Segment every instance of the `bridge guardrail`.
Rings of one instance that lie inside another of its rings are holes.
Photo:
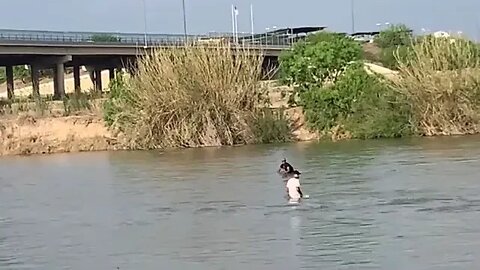
[[[226,41],[238,45],[252,45],[256,47],[264,47],[269,48],[276,47],[281,48],[290,47],[295,41],[287,36],[277,35],[269,33],[253,35],[238,35],[238,41],[230,34],[204,35],[191,35],[186,38],[182,35],[156,34],[149,34],[145,35],[139,34],[101,33],[72,32],[26,31],[0,30],[0,42],[3,43],[13,42],[43,44],[80,44],[115,45],[156,46],[181,46],[187,43],[205,44]]]

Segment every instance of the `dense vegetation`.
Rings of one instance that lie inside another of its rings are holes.
[[[228,145],[285,141],[290,139],[290,129],[289,124],[282,114],[264,108],[267,102],[265,90],[259,84],[263,59],[261,55],[247,49],[235,49],[221,45],[216,48],[199,46],[173,49],[158,49],[152,54],[139,59],[137,72],[131,77],[119,75],[112,84],[110,96],[104,107],[105,120],[112,126],[122,131],[129,140],[129,146],[134,149],[144,149]]]
[[[406,96],[411,106],[418,132],[423,135],[446,135],[471,134],[480,132],[480,56],[478,46],[471,41],[459,38],[454,39],[446,38],[437,38],[430,36],[425,36],[412,46],[409,58],[397,58],[400,79],[392,81],[391,85],[397,89],[400,95]]]
[[[286,53],[281,57],[281,72],[283,82],[295,87],[292,100],[304,107],[307,121],[310,127],[332,137],[375,138],[414,135],[465,134],[478,133],[480,129],[480,53],[477,45],[465,39],[436,38],[432,36],[414,37],[406,26],[401,25],[385,30],[374,41],[382,50],[381,58],[386,65],[397,69],[398,75],[393,79],[387,79],[380,75],[372,75],[367,73],[363,65],[363,57],[358,43],[348,37],[326,32],[318,35],[296,45],[293,50]]]
[[[312,128],[335,137],[346,133],[350,136],[356,138],[372,138],[401,136],[411,133],[411,129],[409,121],[410,116],[405,100],[395,95],[394,90],[390,87],[380,78],[367,74],[361,62],[362,56],[361,45],[348,37],[326,32],[296,45],[292,51],[288,52],[281,57],[281,66],[283,81],[295,87],[294,97],[298,100],[299,105],[303,106],[308,124]]]
[[[392,25],[387,30],[381,31],[379,35],[374,39],[374,45],[380,48],[380,54],[378,57],[379,62],[384,66],[391,69],[398,69],[398,62],[396,58],[399,57],[405,59],[408,55],[412,46],[416,43],[417,39],[413,35],[411,29],[401,23],[400,25]]]
[[[480,133],[480,47],[472,41],[461,38],[436,38],[432,36],[413,36],[407,27],[400,25],[383,31],[373,42],[380,50],[379,61],[397,71],[395,76],[389,78],[369,72],[364,68],[364,62],[370,60],[363,50],[361,44],[342,34],[325,32],[309,37],[284,53],[280,58],[280,76],[283,83],[294,87],[289,100],[303,107],[308,126],[329,138],[389,138],[416,135],[440,135]],[[266,89],[260,84],[263,56],[246,48],[231,48],[226,45],[215,47],[190,46],[174,49],[156,49],[153,54],[140,58],[134,75],[118,73],[115,80],[111,81],[109,97],[104,105],[104,118],[109,125],[123,133],[131,149],[142,149],[228,145],[255,143],[283,142],[291,140],[291,125],[281,110],[269,109]],[[70,96],[64,100],[65,114],[72,114],[78,110],[91,107],[86,96]]]

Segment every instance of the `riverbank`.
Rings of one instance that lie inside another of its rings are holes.
[[[46,154],[68,152],[95,151],[115,150],[122,149],[117,140],[106,127],[102,119],[96,115],[83,115],[81,116],[55,117],[48,117],[38,118],[31,116],[21,116],[15,119],[3,120],[0,121],[0,137],[3,141],[0,145],[0,156],[12,155]]]
[[[369,46],[357,42],[345,36],[327,32],[311,36],[280,57],[281,80],[290,85],[295,85],[298,102],[304,107],[306,119],[310,127],[333,139],[362,139],[393,138],[417,136],[438,136],[480,134],[480,102],[478,98],[480,77],[480,48],[478,44],[464,37],[444,38],[429,35],[415,36],[406,26],[398,25],[382,31]],[[369,64],[373,62],[382,66]]]
[[[47,101],[41,112],[37,111],[33,103],[28,106],[16,104],[16,107],[29,107],[11,114],[5,114],[0,117],[0,156],[18,155],[50,154],[57,153],[94,151],[108,151],[123,150],[128,148],[126,144],[122,133],[112,131],[104,120],[102,107],[105,99],[89,100],[89,108],[76,111],[66,115],[64,103],[60,101]],[[309,131],[306,126],[302,108],[298,107],[286,108],[284,112],[287,118],[292,123],[291,130],[294,141],[304,141],[315,140],[319,138],[317,133]],[[269,88],[269,95],[272,109],[279,109],[287,107],[287,97],[281,93],[290,90],[284,86],[280,86],[272,81],[267,83]]]
[[[88,100],[89,109],[83,108],[77,110],[66,115],[65,104],[61,101],[47,101],[40,112],[34,103],[26,104],[13,104],[14,113],[0,116],[0,156],[15,155],[27,155],[93,151],[108,151],[123,150],[128,148],[121,133],[112,131],[104,120],[102,107],[105,99]],[[266,81],[265,84],[268,89],[270,103],[269,107],[278,110],[284,109],[285,116],[291,124],[291,131],[294,141],[307,141],[318,140],[320,136],[319,132],[314,132],[307,128],[303,108],[298,106],[288,107],[288,95],[293,89],[289,87],[283,86],[275,81]],[[392,71],[368,63],[366,71],[383,74],[388,74]],[[47,89],[44,85],[41,89]]]

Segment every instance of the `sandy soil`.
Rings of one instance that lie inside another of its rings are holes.
[[[368,71],[366,72],[371,74],[376,73],[384,76],[388,79],[394,79],[398,75],[398,71],[395,71],[378,65],[371,63],[365,63],[365,70]]]
[[[292,132],[295,139],[299,141],[305,141],[316,140],[320,138],[319,134],[308,129],[306,125],[305,119],[302,107],[289,107],[288,102],[288,93],[292,91],[290,87],[278,85],[276,81],[269,81],[265,83],[269,90],[270,106],[272,108],[285,108],[285,113],[287,117],[292,123]]]
[[[15,118],[5,119],[0,119],[0,156],[13,155],[47,154],[69,152],[96,151],[115,150],[126,149],[122,143],[123,138],[121,134],[115,134],[108,129],[100,116],[95,114],[85,115],[62,117],[34,117],[30,115],[19,116]],[[294,124],[293,129],[293,135],[299,141],[306,141],[318,139],[318,135],[311,132],[306,128],[302,110],[299,107],[286,109],[286,115],[291,119]]]
[[[16,155],[43,154],[65,152],[114,150],[123,148],[119,144],[117,138],[113,137],[109,130],[105,126],[103,120],[99,117],[95,115],[86,115],[82,116],[38,118],[30,116],[22,116],[15,119],[0,120],[0,156],[5,155]]]

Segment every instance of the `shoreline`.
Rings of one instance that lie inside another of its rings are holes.
[[[110,130],[100,115],[96,114],[84,114],[86,115],[66,116],[54,117],[56,116],[36,117],[29,115],[25,115],[14,118],[0,120],[0,157],[7,156],[19,156],[42,155],[61,153],[131,150],[123,142],[123,135]],[[313,141],[318,138],[299,127],[292,135],[294,136],[294,141]]]
[[[67,152],[100,151],[120,149],[117,139],[111,135],[110,131],[106,128],[102,119],[95,115],[83,115],[81,116],[49,117],[36,118],[32,116],[21,116],[15,119],[4,120],[0,121],[0,137],[3,141],[0,145],[0,156],[19,155],[48,154]]]
[[[102,115],[97,112],[83,113],[76,115],[66,116],[52,115],[37,117],[27,114],[0,118],[0,157],[46,155],[68,153],[93,152],[128,151],[135,151],[125,146],[123,134],[109,129],[103,119]],[[332,138],[327,138],[317,133],[311,132],[306,128],[303,114],[300,107],[286,108],[286,116],[295,124],[292,128],[293,142],[336,141],[349,141],[358,139],[340,138],[336,140]],[[420,136],[411,136],[410,139],[421,138],[439,138],[474,136],[479,136],[480,134],[457,134],[455,135]],[[225,146],[200,146],[194,148],[221,147]],[[233,147],[244,146],[243,144],[228,146]],[[182,149],[181,147],[171,149]]]
[[[0,157],[9,156],[43,155],[47,154],[81,152],[107,151],[130,150],[124,142],[126,142],[123,134],[110,130],[103,118],[102,103],[105,99],[100,98],[87,101],[92,108],[76,110],[67,113],[64,101],[46,101],[46,107],[41,109],[42,116],[38,116],[38,107],[32,102],[12,104],[12,111],[15,106],[17,112],[0,114]],[[326,140],[336,141],[349,140],[349,134],[342,131],[341,125],[334,127],[326,134],[309,130],[306,126],[305,116],[302,107],[289,107],[287,93],[291,91],[290,87],[279,85],[277,81],[263,81],[268,89],[270,102],[269,109],[283,109],[287,119],[292,123],[291,129],[292,141],[297,142],[304,142]],[[391,79],[397,75],[395,71],[370,63],[365,63],[365,70],[371,74],[375,73]],[[49,88],[50,82],[43,82],[41,89]],[[19,93],[28,93],[28,86]],[[430,136],[411,136],[415,137],[432,137]],[[6,108],[0,108],[1,113]]]
[[[47,101],[39,117],[35,103],[15,104],[15,113],[0,115],[0,157],[5,156],[43,155],[48,154],[77,152],[106,151],[129,150],[122,133],[116,132],[110,129],[104,120],[102,107],[105,100],[101,98],[88,101],[91,107],[90,109],[83,109],[66,114],[64,101]],[[313,141],[319,139],[318,133],[307,130],[302,107],[288,107],[286,97],[282,95],[282,91],[289,91],[285,86],[277,85],[275,81],[270,81],[268,86],[270,90],[269,96],[271,103],[269,107],[273,109],[285,109],[284,113],[292,124],[291,133],[293,141]]]

